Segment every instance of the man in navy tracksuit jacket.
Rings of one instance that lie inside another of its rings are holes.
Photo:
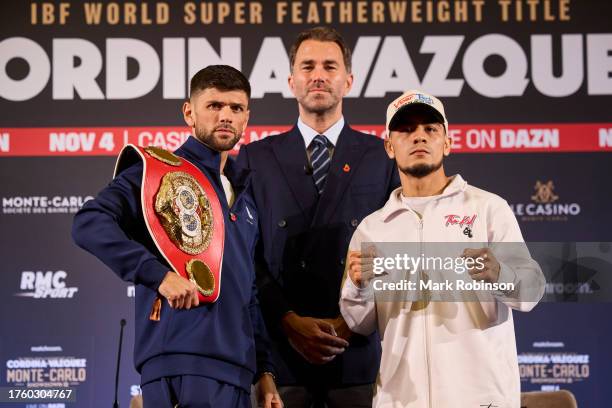
[[[136,367],[140,374],[145,407],[165,407],[177,404],[181,407],[250,407],[249,391],[253,379],[258,379],[263,402],[269,407],[282,407],[273,380],[273,368],[270,362],[267,336],[256,297],[253,255],[258,233],[258,220],[255,204],[249,192],[250,174],[228,158],[227,153],[239,139],[248,119],[249,83],[240,72],[228,66],[208,66],[192,78],[190,101],[183,106],[183,113],[194,134],[174,153],[193,163],[211,182],[222,206],[225,228],[221,293],[216,303],[199,305],[194,284],[173,272],[157,249],[147,229],[141,208],[140,195],[143,167],[141,162],[122,171],[94,200],[88,201],[74,219],[73,236],[77,244],[98,257],[122,279],[136,284],[136,337],[134,355]],[[149,314],[158,294],[164,297],[159,321],[150,320]]]

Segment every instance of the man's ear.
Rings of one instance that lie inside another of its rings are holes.
[[[290,71],[290,73],[287,79],[289,88],[294,96],[295,96],[295,88],[293,75]]]
[[[349,73],[347,76],[347,80],[345,88],[344,96],[346,96],[351,91],[354,80],[354,77],[352,73]]]
[[[451,151],[452,139],[451,140],[450,136],[446,135],[444,142],[444,147],[443,152],[444,156],[449,156]]]
[[[384,138],[384,144],[385,150],[387,154],[390,159],[395,159],[394,147],[391,141],[390,135],[389,134],[385,140]]]
[[[246,118],[243,129],[242,129],[240,133],[243,134],[247,127],[250,116],[250,111],[247,107],[246,112]]]
[[[192,105],[190,101],[185,101],[182,107],[182,111],[184,120],[189,127],[193,128],[195,125],[195,121],[193,117],[193,114]]]

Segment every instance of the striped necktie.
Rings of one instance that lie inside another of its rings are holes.
[[[312,140],[313,148],[311,154],[311,163],[313,171],[313,177],[318,193],[322,194],[331,162],[331,158],[329,148],[330,141],[323,135],[318,135]]]

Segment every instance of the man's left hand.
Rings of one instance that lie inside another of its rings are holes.
[[[462,257],[467,258],[472,258],[474,261],[474,266],[468,270],[468,272],[472,279],[478,281],[484,281],[488,283],[495,283],[499,280],[500,265],[489,248],[481,248],[477,249],[465,249],[462,254]]]
[[[276,388],[273,377],[269,373],[264,373],[260,378],[256,385],[256,393],[258,405],[259,407],[270,408],[283,408],[283,404],[279,394]]]
[[[337,336],[344,339],[348,342],[353,333],[349,328],[342,316],[341,315],[334,319],[321,319],[330,323],[333,327],[335,331]]]

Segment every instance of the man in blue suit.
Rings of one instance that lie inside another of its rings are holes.
[[[299,108],[299,122],[289,131],[242,147],[237,160],[254,171],[252,189],[260,217],[260,240],[257,251],[257,274],[260,301],[268,329],[274,339],[273,352],[282,399],[288,407],[328,406],[333,407],[371,407],[373,386],[379,366],[380,350],[377,334],[366,337],[351,333],[339,312],[338,301],[349,239],[364,217],[383,206],[392,190],[399,185],[399,175],[385,153],[382,140],[351,129],[342,115],[342,99],[350,91],[353,81],[350,52],[341,36],[332,28],[318,27],[300,33],[290,52],[291,71],[289,85],[297,100]]]

